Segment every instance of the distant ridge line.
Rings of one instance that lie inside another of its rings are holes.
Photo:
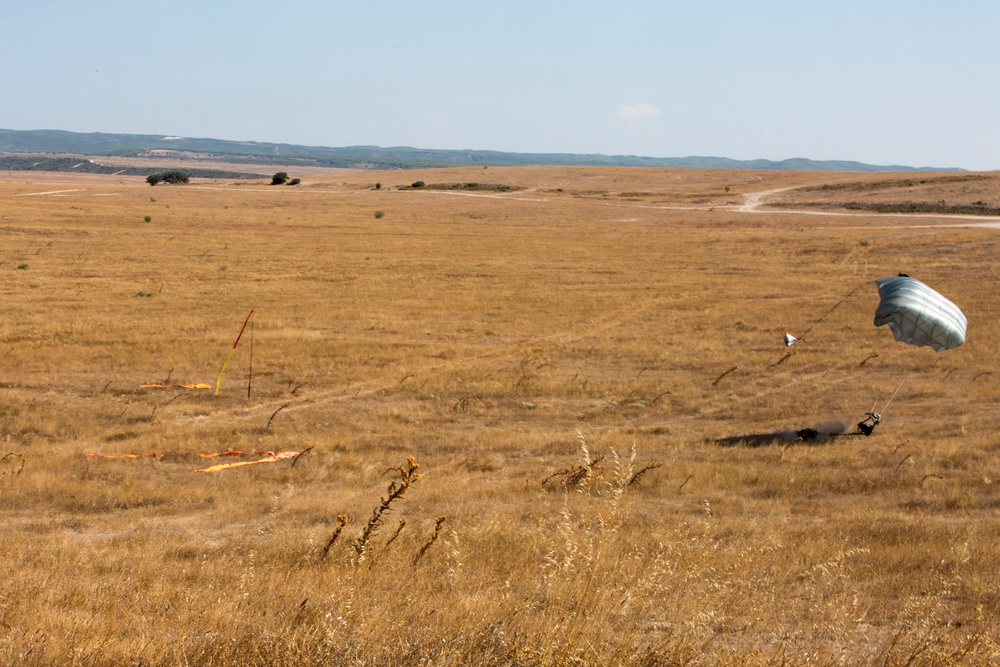
[[[181,159],[213,159],[234,163],[265,165],[276,164],[358,169],[409,169],[463,165],[490,166],[623,166],[758,170],[838,171],[847,172],[964,171],[956,168],[916,167],[897,165],[874,165],[851,161],[794,158],[777,161],[763,159],[739,160],[729,158],[696,156],[665,158],[624,155],[553,153],[522,153],[482,150],[456,150],[366,146],[328,147],[159,135],[100,133],[81,133],[58,130],[18,130],[0,129],[0,153],[17,153],[102,156],[109,157],[159,157]]]

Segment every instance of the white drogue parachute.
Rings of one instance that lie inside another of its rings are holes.
[[[896,340],[917,346],[930,346],[939,352],[957,347],[964,344],[967,326],[967,319],[958,307],[946,298],[920,281],[904,275],[876,279],[881,300],[876,310],[874,321],[875,326],[888,325]]]

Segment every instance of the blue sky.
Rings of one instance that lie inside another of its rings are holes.
[[[562,1],[294,1],[221,0],[144,2],[42,0],[7,4],[0,25],[0,128],[157,134],[330,146],[365,145],[678,157],[691,155],[774,160],[797,157],[982,170],[1000,169],[1000,49],[996,41],[1000,4],[997,0],[822,2],[812,0]]]

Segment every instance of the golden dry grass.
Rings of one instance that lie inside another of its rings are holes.
[[[0,663],[22,665],[653,664],[995,664],[1000,658],[997,390],[998,340],[994,311],[999,231],[960,220],[837,213],[828,197],[854,200],[856,190],[787,190],[842,181],[887,180],[885,175],[579,168],[458,169],[411,172],[313,174],[297,188],[213,181],[151,188],[138,178],[11,173],[0,180],[0,443],[0,555]],[[967,345],[941,354],[897,343],[872,324],[876,278],[902,271],[924,280],[960,304],[971,322]],[[300,459],[206,474],[192,471],[205,464],[173,451],[307,451]],[[875,435],[791,442],[795,429],[847,430],[903,382]],[[222,380],[221,391],[140,388],[143,383],[213,383],[249,310],[253,319]],[[516,185],[513,193],[399,189],[416,181]],[[957,183],[928,180],[906,196],[955,201]],[[1000,177],[990,173],[962,196],[997,203]],[[754,211],[739,210],[747,194],[783,189]],[[819,201],[823,216],[765,206]],[[101,460],[83,454],[153,453],[163,458]],[[780,337],[810,329],[807,341],[786,350]],[[397,493],[412,455],[420,473]]]

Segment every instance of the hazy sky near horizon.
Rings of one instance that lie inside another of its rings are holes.
[[[1000,169],[1000,52],[996,42],[1000,3],[995,0],[881,0],[826,2],[795,0],[669,0],[460,2],[448,0],[319,1],[206,0],[200,3],[41,0],[6,5],[0,30],[0,128],[173,135],[327,146],[371,145],[548,153],[590,153],[660,157],[719,156],[734,158],[849,160],[888,165]]]

